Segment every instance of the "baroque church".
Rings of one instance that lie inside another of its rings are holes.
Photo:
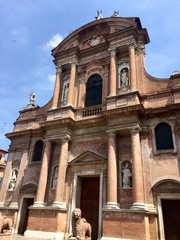
[[[52,52],[56,69],[56,76],[54,90],[52,98],[46,105],[39,107],[35,105],[35,93],[31,94],[30,102],[25,109],[21,110],[18,118],[14,124],[14,130],[6,135],[11,141],[3,182],[0,194],[0,211],[2,216],[7,216],[13,220],[14,232],[31,238],[36,236],[46,239],[56,239],[61,240],[68,239],[72,232],[72,213],[75,208],[80,208],[83,216],[92,226],[92,240],[118,240],[122,239],[155,240],[165,240],[180,239],[180,109],[180,72],[173,72],[169,78],[159,79],[148,74],[145,69],[145,45],[150,42],[147,30],[143,28],[139,17],[119,17],[117,11],[111,17],[103,18],[99,11],[96,20],[85,25],[70,33]]]

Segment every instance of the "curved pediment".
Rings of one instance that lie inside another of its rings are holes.
[[[24,193],[29,194],[35,194],[37,190],[38,187],[37,184],[33,183],[29,182],[31,183],[27,183],[22,186],[20,190],[20,192],[26,194]]]
[[[77,157],[73,159],[70,163],[71,165],[78,164],[82,164],[87,163],[85,164],[90,163],[88,164],[93,163],[104,163],[105,160],[106,162],[106,158],[105,158],[102,156],[96,153],[89,150],[88,150],[84,152]]]
[[[141,24],[139,18],[131,18],[113,17],[109,17],[111,18],[106,18],[94,21],[85,25],[74,31],[65,38],[57,47],[52,50],[52,54],[54,57],[59,53],[73,48],[77,48],[81,50],[82,50],[93,47],[98,46],[107,42],[107,37],[122,31],[132,29],[142,30]]]
[[[180,178],[178,177],[171,176],[173,177],[168,176],[167,178],[163,177],[164,178],[160,178],[153,184],[152,188],[154,192],[155,191],[157,193],[170,192],[174,192],[172,193],[178,192],[179,194],[180,190]]]

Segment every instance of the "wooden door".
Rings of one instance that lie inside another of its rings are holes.
[[[25,230],[26,232],[28,222],[29,214],[29,206],[33,205],[34,201],[34,199],[32,198],[24,198],[23,200],[21,214],[20,222],[18,232],[20,234],[24,234]]]
[[[86,218],[87,222],[88,222],[91,224],[92,228],[92,240],[97,240],[98,236],[98,229],[99,209],[99,177],[89,177],[85,178],[82,178],[81,181],[81,197],[80,206],[82,213],[82,217]]]
[[[162,200],[162,208],[164,225],[165,239],[166,240],[179,240],[180,238],[180,200],[164,200],[166,199]]]

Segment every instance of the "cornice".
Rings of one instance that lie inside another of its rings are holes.
[[[112,109],[106,110],[103,109],[102,112],[102,116],[108,116],[117,114],[126,112],[130,112],[134,111],[138,112],[145,113],[145,109],[143,105],[141,104],[137,104],[135,105],[127,106],[119,108]]]

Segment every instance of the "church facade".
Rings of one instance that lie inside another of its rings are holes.
[[[92,226],[92,240],[103,240],[136,239],[140,240],[175,239],[180,233],[178,229],[180,221],[180,165],[179,161],[180,151],[180,73],[174,72],[168,79],[158,79],[149,75],[146,71],[144,62],[145,54],[145,45],[150,42],[147,30],[141,26],[140,19],[135,17],[123,18],[116,14],[108,18],[97,17],[95,21],[89,23],[70,33],[52,52],[56,69],[56,76],[54,90],[52,98],[45,106],[39,107],[34,104],[35,95],[31,95],[30,103],[26,109],[21,110],[18,118],[15,123],[13,132],[6,135],[11,141],[3,183],[0,194],[0,208],[1,214],[12,218],[14,223],[14,231],[29,237],[38,236],[47,239],[67,239],[72,232],[72,213],[75,208],[80,208],[83,215]]]

